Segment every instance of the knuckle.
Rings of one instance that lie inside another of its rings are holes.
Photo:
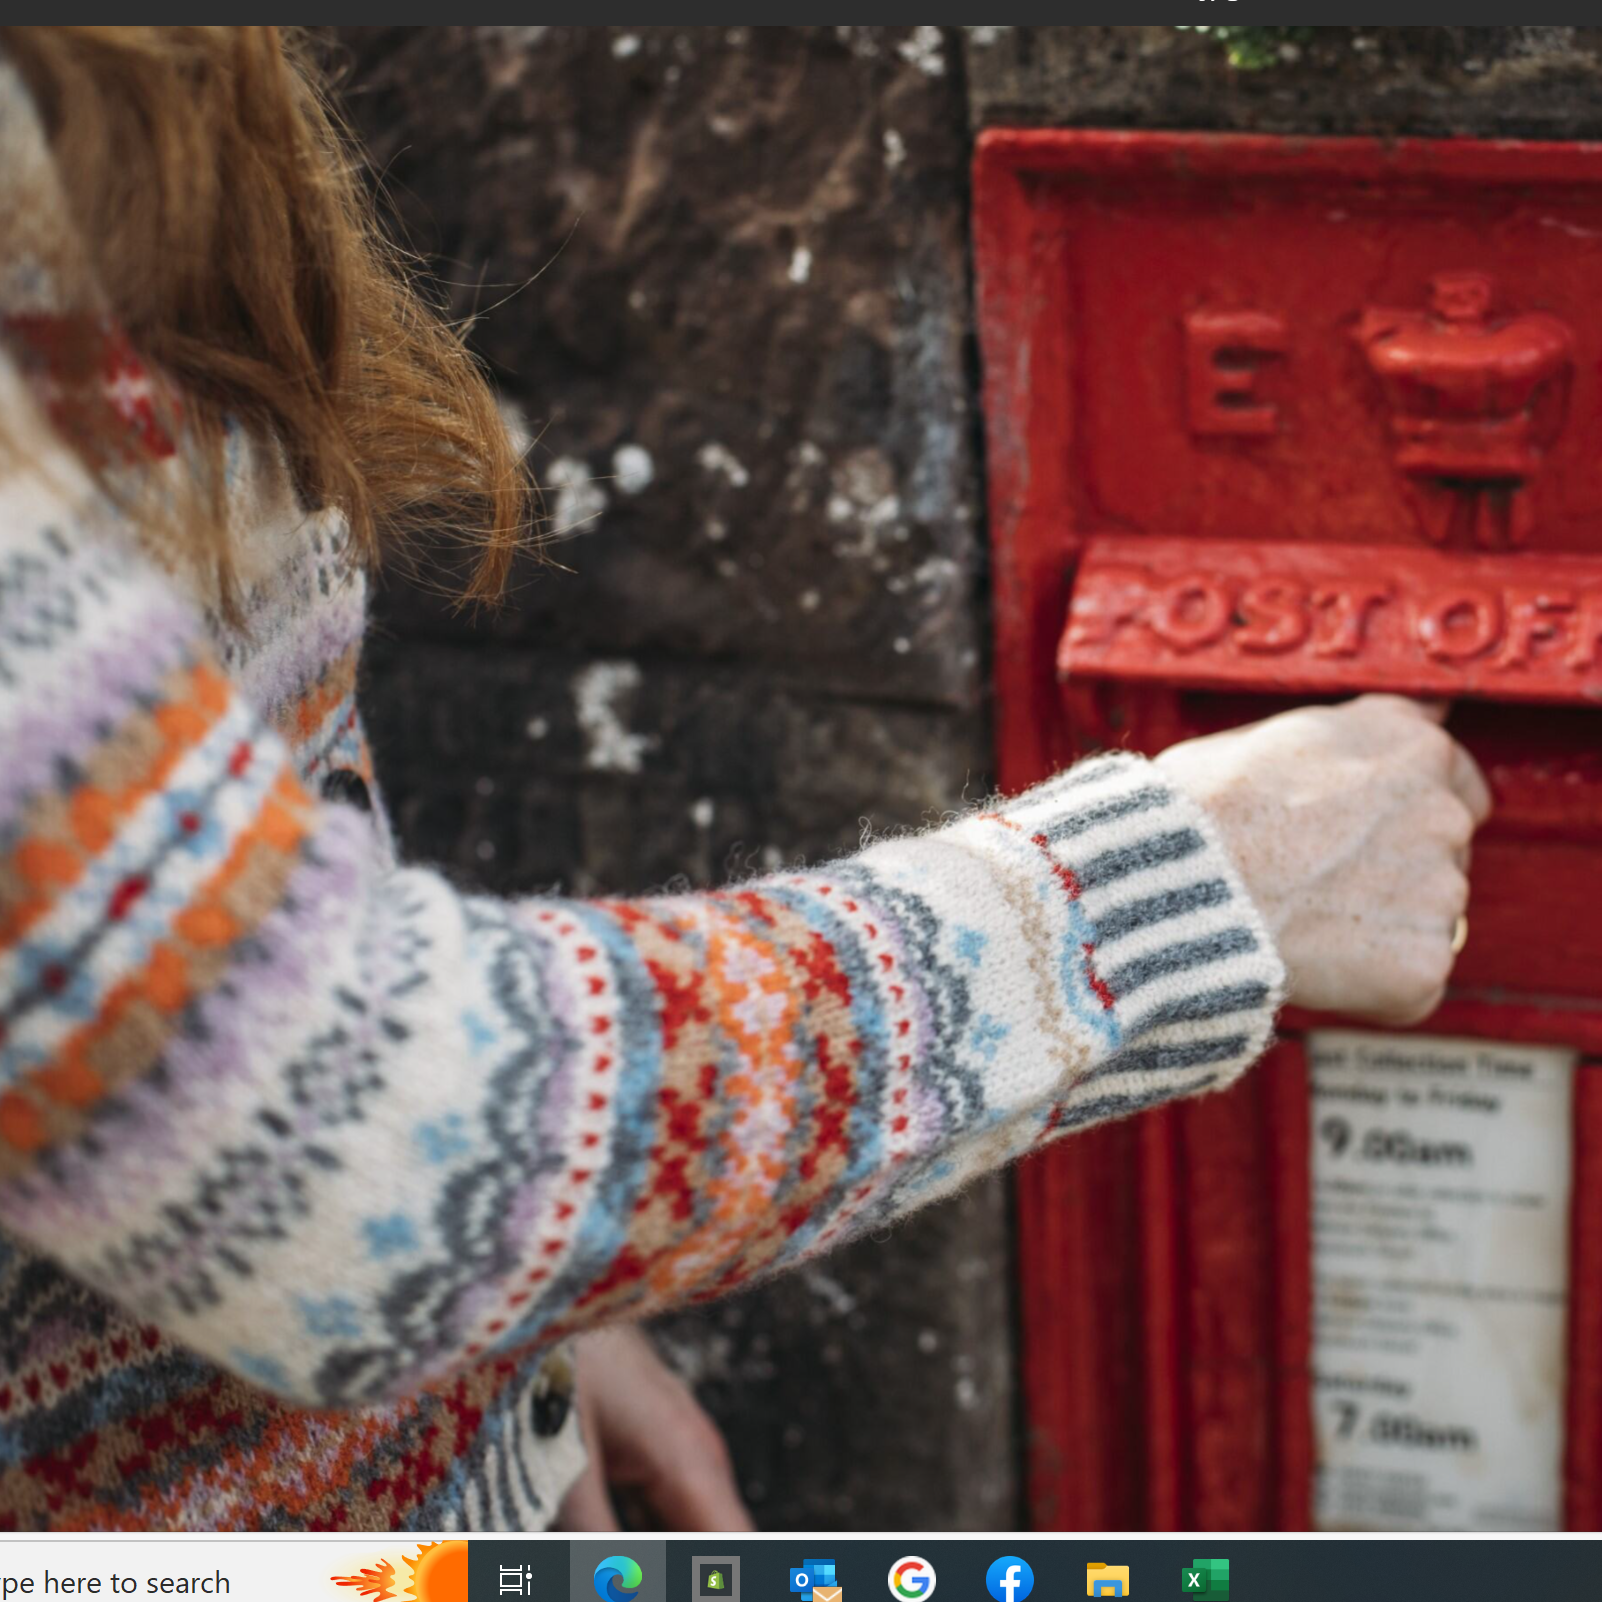
[[[1471,843],[1475,829],[1475,821],[1467,805],[1455,795],[1449,793],[1441,796],[1435,809],[1435,821],[1439,836],[1452,849],[1461,850]]]
[[[1471,813],[1461,800],[1444,788],[1433,788],[1421,799],[1401,798],[1403,803],[1392,823],[1396,839],[1421,862],[1432,864],[1446,856],[1454,858],[1468,848],[1473,839],[1475,824]]]
[[[1395,1013],[1421,1017],[1432,1011],[1444,994],[1452,963],[1449,941],[1443,938],[1420,942],[1397,967],[1392,995]]]
[[[1467,876],[1455,862],[1448,858],[1433,863],[1427,872],[1420,875],[1413,887],[1398,887],[1398,901],[1417,912],[1441,915],[1446,922],[1460,914],[1467,902],[1469,891]]]
[[[1375,691],[1362,694],[1347,705],[1367,712],[1382,715],[1416,715],[1415,705],[1406,698],[1395,693]]]
[[[1396,733],[1405,715],[1405,704],[1400,697],[1382,693],[1367,693],[1340,705],[1316,708],[1337,725],[1346,725],[1362,737],[1375,738]]]
[[[1413,749],[1425,770],[1443,779],[1450,774],[1456,742],[1438,725],[1419,720],[1413,740]]]
[[[1445,982],[1428,990],[1416,993],[1409,1004],[1391,1015],[1391,1021],[1404,1026],[1416,1024],[1424,1021],[1437,1009],[1445,997]]]
[[[1427,948],[1415,952],[1402,973],[1398,974],[1393,996],[1396,1010],[1401,1013],[1414,1013],[1421,1017],[1433,1010],[1444,993],[1452,965],[1449,941],[1443,939],[1428,942]]]

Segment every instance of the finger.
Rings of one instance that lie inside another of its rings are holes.
[[[1432,1015],[1445,999],[1447,988],[1443,985],[1409,1004],[1399,1005],[1395,1009],[1369,1014],[1370,1021],[1388,1026],[1409,1027],[1422,1023]]]
[[[1398,712],[1439,724],[1444,722],[1449,710],[1449,703],[1443,700],[1417,698],[1383,692],[1370,692],[1358,697],[1348,705],[1369,707],[1377,711],[1389,711]]]
[[[1441,927],[1450,932],[1457,918],[1464,913],[1468,900],[1468,882],[1466,876],[1454,866],[1443,862],[1436,870],[1425,875],[1411,888],[1407,926],[1432,933]]]
[[[566,1530],[603,1532],[620,1530],[620,1522],[608,1492],[604,1444],[593,1391],[585,1376],[586,1360],[582,1342],[578,1349],[579,1384],[576,1399],[581,1433],[586,1453],[586,1465],[558,1508],[553,1527]]]
[[[1419,803],[1407,820],[1407,840],[1410,845],[1419,833],[1426,839],[1440,842],[1455,853],[1465,850],[1470,844],[1477,821],[1467,805],[1453,790],[1434,789]]]
[[[604,1435],[604,1470],[613,1484],[644,1496],[662,1528],[686,1531],[750,1531],[754,1524],[738,1493],[727,1448],[717,1426],[698,1404],[689,1388],[663,1361],[643,1332],[626,1326],[597,1332],[580,1342],[580,1398],[589,1394],[596,1428],[589,1438],[593,1449]]]
[[[687,1464],[681,1460],[654,1474],[642,1489],[667,1530],[717,1532],[748,1532],[755,1529],[754,1519],[742,1499],[727,1458],[719,1452],[713,1460]]]
[[[1408,708],[1434,724],[1444,724],[1450,712],[1450,702],[1440,699],[1412,698],[1403,698]]]
[[[1462,745],[1454,741],[1448,777],[1452,789],[1469,809],[1477,827],[1484,823],[1491,813],[1493,804],[1490,788],[1477,762]]]
[[[553,1528],[559,1530],[590,1532],[614,1532],[620,1529],[618,1517],[607,1490],[602,1462],[592,1445],[592,1454],[583,1471],[559,1506]]]
[[[1469,902],[1469,878],[1457,867],[1442,867],[1427,890],[1427,897],[1421,897],[1425,904],[1440,908],[1449,939]]]

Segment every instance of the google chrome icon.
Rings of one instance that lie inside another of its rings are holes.
[[[595,1570],[594,1587],[601,1602],[632,1602],[643,1584],[643,1573],[637,1562],[628,1556],[610,1556],[602,1560]]]
[[[887,1576],[890,1593],[901,1602],[925,1602],[934,1592],[936,1585],[936,1573],[932,1564],[917,1555],[898,1558],[892,1565]]]

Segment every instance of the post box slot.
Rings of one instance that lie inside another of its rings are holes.
[[[1450,726],[1481,762],[1498,805],[1487,838],[1597,843],[1602,837],[1602,744],[1597,737],[1602,684],[1602,637],[1592,633],[1593,604],[1602,624],[1602,562],[1495,556],[1466,559],[1433,553],[1108,536],[1090,539],[1076,578],[1057,662],[1068,710],[1080,728],[1108,744],[1135,743],[1148,750],[1308,701],[1378,691],[1443,698],[1450,703]]]

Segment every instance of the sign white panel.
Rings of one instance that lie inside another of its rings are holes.
[[[1560,1527],[1574,1052],[1485,1041],[1327,1030],[1307,1037],[1312,1086],[1314,1335],[1313,1387],[1318,1453],[1314,1522],[1322,1529],[1534,1531]]]

